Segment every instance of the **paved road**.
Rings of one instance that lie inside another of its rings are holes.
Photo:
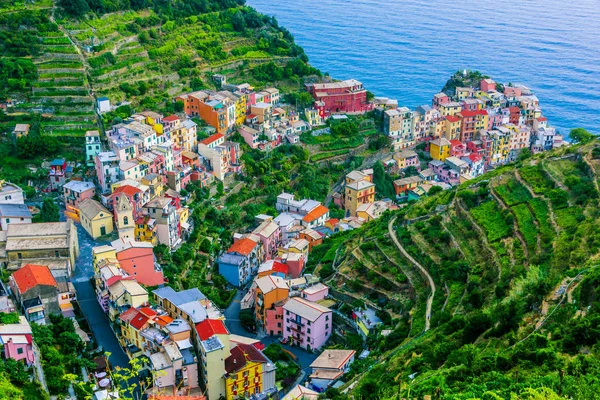
[[[76,224],[80,249],[80,255],[76,262],[74,274],[72,281],[77,293],[77,299],[83,313],[86,317],[98,345],[102,347],[104,351],[111,353],[109,360],[113,367],[118,366],[124,368],[129,367],[129,359],[121,347],[110,326],[108,317],[103,311],[96,299],[96,295],[89,278],[93,277],[92,254],[92,248],[103,243],[91,239],[80,224]]]
[[[239,319],[239,314],[241,307],[240,302],[245,292],[242,290],[238,290],[231,303],[224,311],[224,315],[226,319],[225,323],[230,333],[242,336],[256,338],[256,335],[254,335],[245,330],[242,326]]]

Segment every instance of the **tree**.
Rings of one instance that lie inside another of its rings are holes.
[[[59,208],[56,204],[52,198],[45,198],[39,215],[39,222],[59,222]]]
[[[180,100],[177,100],[175,103],[174,108],[175,112],[183,112],[184,110],[184,102]]]
[[[573,141],[573,142],[578,143],[584,144],[588,143],[594,139],[595,135],[582,128],[576,128],[571,130],[569,136]]]
[[[429,191],[428,194],[428,196],[432,196],[437,194],[443,191],[443,189],[439,186],[432,186]]]

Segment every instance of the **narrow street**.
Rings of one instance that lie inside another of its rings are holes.
[[[97,301],[95,292],[90,281],[93,276],[92,255],[92,248],[103,243],[91,239],[80,224],[76,224],[80,249],[80,254],[77,260],[72,281],[77,293],[77,300],[82,311],[86,318],[98,345],[102,347],[103,351],[111,353],[109,360],[113,367],[129,368],[129,359],[121,347],[110,326],[109,320]]]

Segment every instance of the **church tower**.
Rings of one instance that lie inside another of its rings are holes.
[[[116,216],[117,220],[117,227],[120,239],[126,239],[135,240],[135,222],[133,216],[133,207],[129,201],[126,195],[122,194],[118,199],[115,211]]]

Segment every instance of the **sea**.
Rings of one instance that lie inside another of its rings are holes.
[[[600,135],[600,4],[598,0],[506,0],[247,0],[247,4],[268,15],[272,15],[294,35],[296,42],[304,48],[312,65],[338,79],[358,79],[375,95],[398,99],[399,105],[411,108],[430,103],[434,94],[440,91],[452,73],[466,69],[478,70],[499,82],[524,84],[532,89],[539,98],[541,107],[550,124],[565,136],[572,128],[581,127]]]

